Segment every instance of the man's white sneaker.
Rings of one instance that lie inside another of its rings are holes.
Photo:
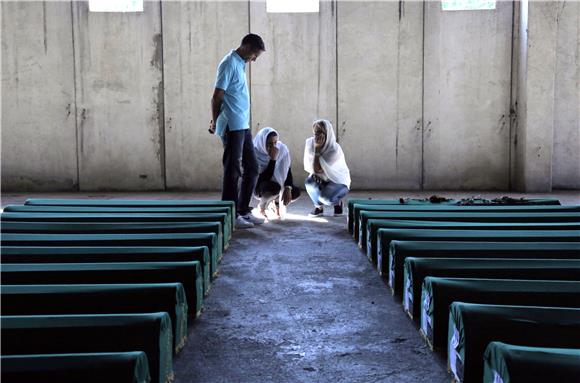
[[[248,222],[252,223],[254,225],[260,225],[264,223],[265,221],[265,219],[256,216],[251,213],[241,216],[242,218]]]
[[[245,219],[243,216],[238,216],[236,219],[235,224],[235,228],[238,229],[242,229],[253,228],[254,226],[254,224]]]

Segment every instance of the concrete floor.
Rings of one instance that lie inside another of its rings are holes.
[[[346,217],[326,217],[308,220],[307,214],[311,207],[307,195],[303,197],[291,206],[285,221],[275,220],[250,230],[237,231],[221,264],[219,277],[213,285],[200,319],[191,326],[187,345],[174,361],[176,383],[195,382],[432,382],[448,382],[450,378],[446,371],[445,361],[428,350],[413,323],[404,315],[401,305],[392,298],[385,284],[360,252],[346,230]],[[3,194],[2,204],[22,203],[26,197],[165,198],[173,199],[216,198],[216,193],[101,193],[81,194],[53,193],[49,194]],[[371,193],[353,193],[351,197],[395,198],[402,197],[424,197],[433,194],[428,192],[375,192]],[[559,198],[563,204],[580,204],[580,195],[577,191],[526,196]],[[437,194],[455,198],[479,195],[488,199],[508,193],[457,193],[437,192]],[[510,192],[513,197],[524,196]]]

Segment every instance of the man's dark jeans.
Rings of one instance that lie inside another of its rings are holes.
[[[224,147],[223,161],[224,173],[222,191],[222,200],[234,201],[236,205],[238,215],[245,215],[251,212],[250,202],[258,177],[258,166],[253,144],[252,136],[249,128],[244,130],[232,131],[227,130],[222,140]],[[238,186],[240,178],[242,178],[241,187]]]

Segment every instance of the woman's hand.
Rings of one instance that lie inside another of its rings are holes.
[[[315,152],[319,153],[324,145],[326,138],[324,134],[315,134],[314,139],[315,137],[314,146]]]
[[[274,145],[267,147],[268,155],[270,156],[271,160],[277,160],[277,158],[279,153],[279,149]]]
[[[285,206],[288,206],[292,200],[292,187],[288,186],[286,186],[282,195],[282,201]]]
[[[322,173],[323,171],[323,170],[320,164],[320,158],[317,154],[316,156],[315,154],[313,164],[313,168],[315,173]]]

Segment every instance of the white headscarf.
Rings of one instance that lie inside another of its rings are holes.
[[[314,122],[312,125],[320,123],[325,130],[326,136],[326,140],[320,152],[319,162],[325,175],[334,183],[346,185],[350,189],[351,180],[349,170],[345,160],[344,154],[340,146],[336,141],[335,133],[332,124],[327,120],[322,119]],[[304,156],[304,169],[311,175],[315,173],[313,166],[315,154],[315,140],[313,136],[306,140]]]
[[[271,159],[266,148],[267,140],[269,134],[274,133],[279,136],[277,132],[272,127],[264,127],[256,135],[253,141],[257,158],[258,168],[260,174],[267,168],[268,164]],[[289,151],[286,145],[279,140],[276,145],[279,151],[275,167],[272,178],[276,182],[282,187],[283,187],[291,165],[291,159]]]

